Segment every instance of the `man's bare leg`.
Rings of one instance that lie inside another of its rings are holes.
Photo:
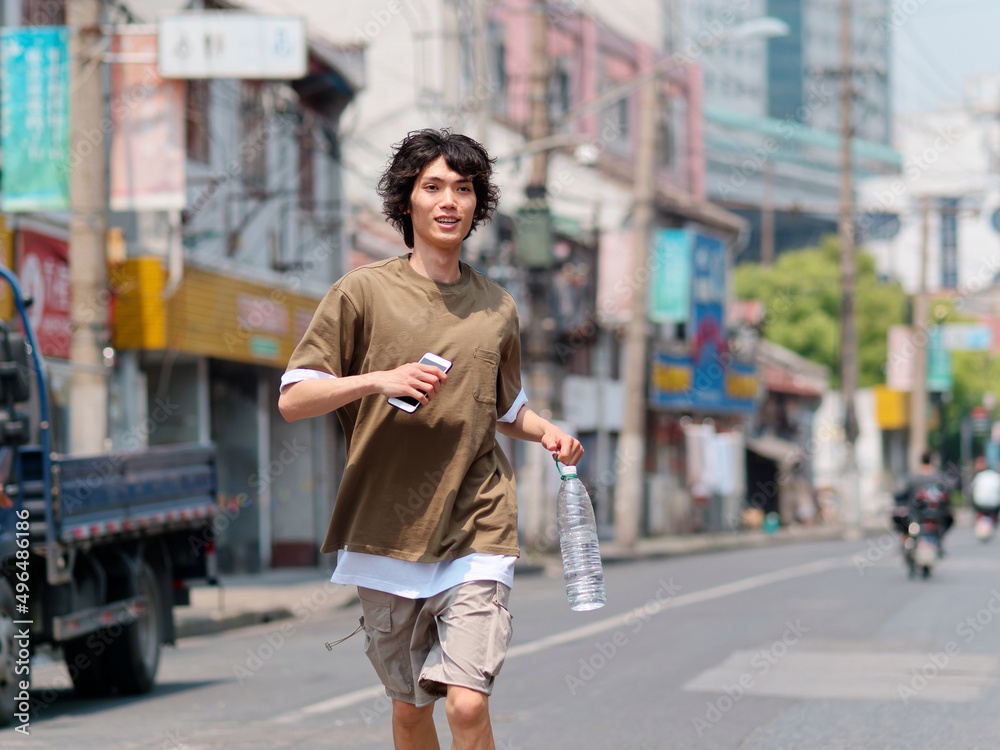
[[[452,750],[491,750],[495,748],[489,714],[488,696],[478,691],[463,687],[449,685],[447,690],[446,705],[446,712],[453,739]]]
[[[420,707],[405,702],[393,700],[392,729],[395,750],[439,750],[439,743],[433,719],[434,704]]]

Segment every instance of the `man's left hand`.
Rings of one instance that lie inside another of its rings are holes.
[[[545,449],[552,453],[554,458],[568,466],[575,466],[583,456],[584,450],[580,442],[575,437],[571,436],[560,430],[555,430],[544,434],[541,439],[541,443]]]

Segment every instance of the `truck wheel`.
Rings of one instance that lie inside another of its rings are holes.
[[[96,633],[65,642],[63,647],[64,659],[68,667],[75,691],[78,696],[88,698],[102,697],[108,695],[111,689],[110,674],[112,667],[109,661],[105,631],[99,631]],[[92,646],[86,645],[90,639]]]
[[[17,693],[17,680],[15,674],[16,653],[14,640],[15,628],[13,622],[15,618],[15,602],[13,590],[7,580],[0,576],[0,726],[6,726],[13,721],[15,710],[15,697]]]
[[[163,610],[156,573],[145,560],[140,560],[134,576],[132,596],[145,596],[146,606],[112,643],[109,652],[111,658],[113,679],[120,694],[139,694],[149,692],[154,684],[160,656],[160,646],[163,639],[162,626]]]

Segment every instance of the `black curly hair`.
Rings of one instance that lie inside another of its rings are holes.
[[[481,144],[467,136],[444,129],[424,129],[410,132],[402,142],[394,146],[394,154],[379,182],[377,190],[383,201],[383,213],[392,225],[402,232],[406,247],[413,249],[414,239],[412,220],[408,212],[414,183],[425,166],[439,157],[443,157],[450,168],[471,180],[477,201],[468,237],[478,225],[489,221],[497,207],[500,195],[499,187],[491,181],[494,160]]]

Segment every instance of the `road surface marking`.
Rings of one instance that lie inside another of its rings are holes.
[[[853,556],[828,558],[754,576],[698,591],[675,596],[662,600],[655,600],[632,609],[627,612],[510,648],[506,658],[510,659],[538,652],[618,628],[633,622],[638,616],[646,620],[664,611],[714,600],[765,586],[853,565]],[[383,686],[378,685],[323,701],[273,717],[269,722],[280,724],[292,724],[311,716],[328,713],[385,695]]]

